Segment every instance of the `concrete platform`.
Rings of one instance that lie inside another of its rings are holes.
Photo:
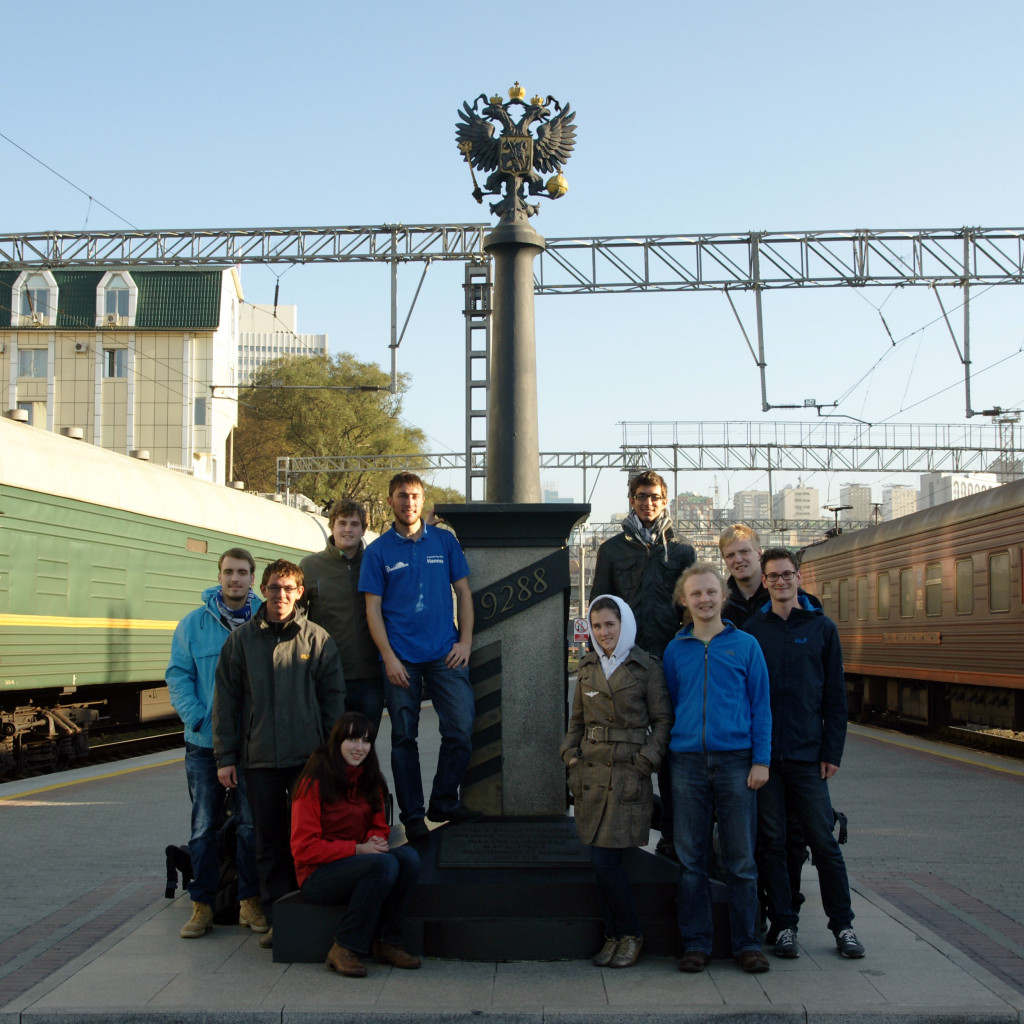
[[[217,927],[201,940],[182,940],[177,934],[189,911],[188,896],[156,901],[82,955],[0,1009],[0,1024],[70,1024],[74,1022],[303,1022],[449,1022],[463,1018],[491,1022],[678,1022],[731,1021],[847,1024],[862,1021],[926,1024],[933,1021],[1024,1022],[1024,997],[854,880],[856,927],[869,952],[862,961],[839,959],[812,886],[802,913],[801,958],[783,961],[770,956],[771,972],[747,977],[729,961],[715,961],[704,975],[682,975],[671,958],[650,955],[630,970],[596,969],[587,961],[493,963],[426,960],[421,971],[401,971],[374,963],[366,979],[344,979],[315,964],[274,964],[270,952],[258,948],[258,937],[238,927]]]

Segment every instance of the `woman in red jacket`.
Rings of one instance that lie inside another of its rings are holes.
[[[292,805],[291,847],[301,894],[316,903],[349,903],[325,964],[343,976],[364,977],[368,971],[359,958],[371,955],[398,968],[420,968],[421,960],[407,953],[402,946],[404,922],[420,868],[419,854],[408,845],[388,850],[389,827],[385,815],[387,788],[373,747],[374,729],[370,720],[357,712],[347,712],[338,719],[327,741],[312,754],[296,784]]]

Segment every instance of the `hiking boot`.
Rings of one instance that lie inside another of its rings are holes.
[[[865,953],[865,948],[858,940],[852,928],[846,928],[836,934],[836,940],[837,950],[840,956],[849,959],[858,959],[864,957]]]
[[[273,949],[273,931],[271,927],[266,933],[261,935],[258,945],[262,949]]]
[[[790,928],[783,928],[779,932],[775,939],[773,952],[775,956],[781,958],[794,959],[800,956],[799,948],[797,942],[795,930]]]
[[[678,963],[679,970],[686,973],[699,973],[704,971],[710,963],[710,957],[704,952],[695,950],[685,951]]]
[[[259,897],[249,897],[240,901],[239,908],[239,926],[248,927],[255,933],[264,934],[270,932],[270,925],[263,911]]]
[[[739,955],[734,958],[736,963],[744,972],[753,974],[767,972],[770,968],[769,962],[760,950],[744,950]]]
[[[644,944],[643,936],[623,936],[619,941],[615,952],[610,961],[608,966],[614,968],[623,968],[632,966],[637,962]]]
[[[180,934],[181,938],[190,938],[201,937],[213,927],[213,910],[209,904],[192,901],[192,917],[181,929]]]
[[[350,977],[364,977],[368,974],[366,967],[353,952],[334,943],[329,951],[325,962],[327,967],[342,975]]]
[[[457,824],[478,821],[483,817],[482,813],[471,809],[461,804],[454,809],[447,811],[440,810],[432,805],[428,807],[426,817],[435,822]]]
[[[402,946],[383,942],[379,940],[375,940],[372,945],[372,951],[374,958],[400,969],[417,969],[421,967],[421,959],[406,952]]]
[[[596,966],[601,967],[605,967],[609,965],[616,951],[620,939],[613,937],[606,937],[603,945],[599,951],[592,959],[592,963]]]

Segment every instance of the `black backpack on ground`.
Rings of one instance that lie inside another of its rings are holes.
[[[238,902],[238,879],[236,863],[237,835],[237,819],[234,813],[234,790],[228,790],[225,797],[223,820],[218,830],[217,843],[219,866],[219,878],[217,892],[213,903],[214,923],[223,925],[237,924],[239,915]],[[165,848],[166,878],[165,897],[173,900],[180,875],[182,888],[185,889],[194,877],[188,845],[170,845]]]

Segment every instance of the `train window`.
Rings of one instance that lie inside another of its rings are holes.
[[[186,538],[186,550],[192,552],[204,554],[208,553],[208,543],[206,540],[191,538]]]
[[[868,581],[866,576],[862,576],[857,578],[856,601],[856,615],[858,620],[866,620],[868,617]]]
[[[974,609],[974,568],[973,559],[969,558],[955,561],[955,610],[957,614],[972,614]]]
[[[831,582],[825,582],[822,586],[822,594],[821,596],[824,613],[829,617],[834,617],[832,605],[832,587]]]
[[[839,581],[838,590],[839,617],[840,621],[849,621],[849,581],[844,579]]]
[[[915,609],[916,593],[913,569],[905,569],[900,571],[900,616],[906,618],[913,618]]]
[[[926,566],[925,579],[925,608],[927,616],[937,616],[942,614],[942,575],[941,564],[935,563]]]
[[[877,579],[876,604],[877,617],[880,619],[888,619],[890,612],[890,582],[889,573],[879,573]]]
[[[1009,560],[1009,552],[1003,552],[989,556],[989,608],[991,612],[1006,612],[1010,610]]]

